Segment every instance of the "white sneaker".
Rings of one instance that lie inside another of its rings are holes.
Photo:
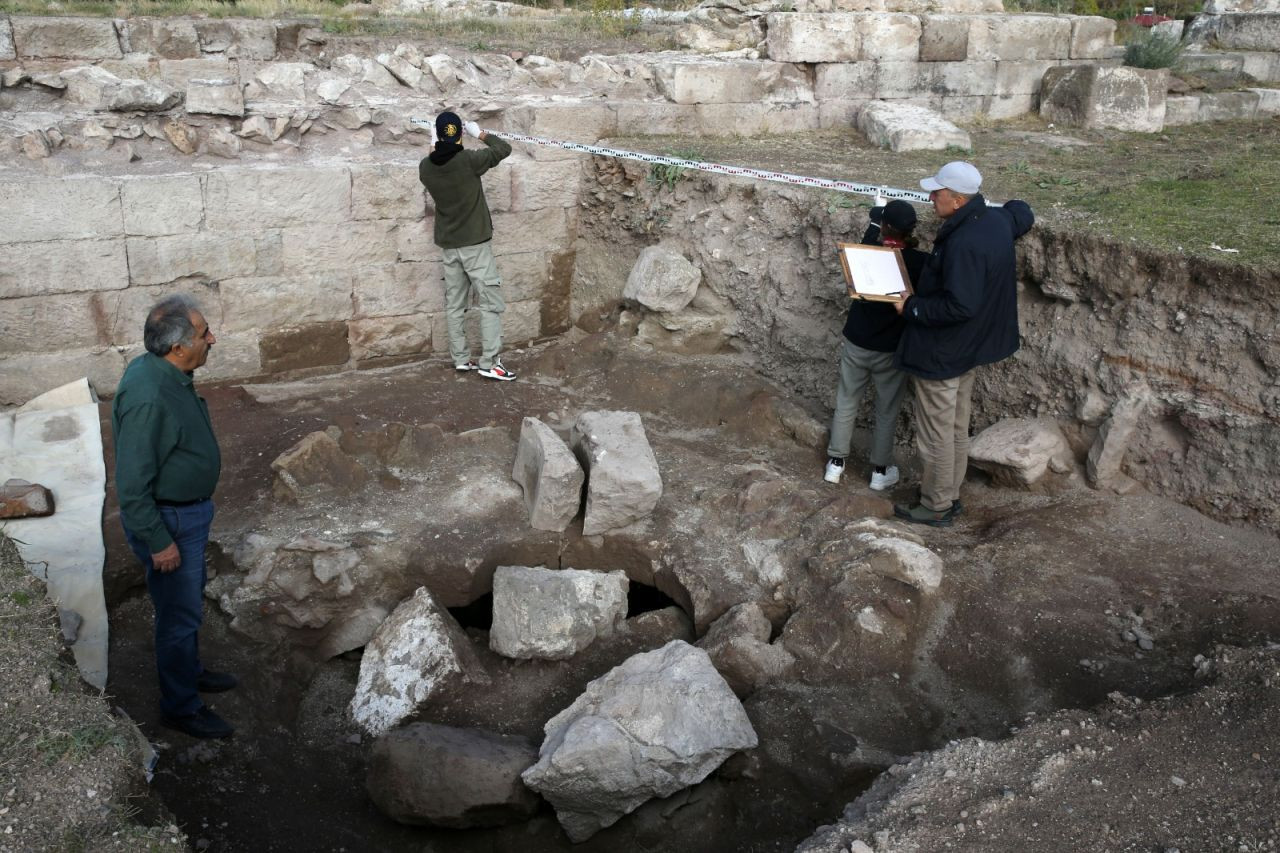
[[[898,483],[900,478],[897,466],[888,466],[884,474],[873,472],[870,481],[870,489],[878,491],[882,491]]]
[[[834,484],[839,483],[844,470],[844,460],[830,457],[826,465],[824,473],[824,481]]]

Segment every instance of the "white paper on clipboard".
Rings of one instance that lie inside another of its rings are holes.
[[[910,289],[904,281],[903,270],[896,252],[885,251],[880,247],[873,247],[854,244],[843,244],[841,250],[852,284],[858,295],[869,297],[895,296],[902,292]]]

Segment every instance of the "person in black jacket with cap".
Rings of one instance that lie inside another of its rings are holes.
[[[899,472],[893,461],[893,442],[897,419],[906,388],[906,375],[892,365],[904,322],[890,303],[855,300],[849,308],[840,351],[840,373],[824,478],[827,482],[839,483],[851,445],[853,427],[865,389],[873,382],[875,389],[875,416],[870,458],[873,469],[869,487],[880,492],[899,482]],[[868,228],[862,239],[862,244],[887,246],[900,250],[914,288],[929,255],[916,249],[916,239],[911,235],[917,220],[914,208],[907,201],[896,200],[872,208]]]
[[[972,391],[976,367],[1001,360],[1016,352],[1020,344],[1017,312],[1015,240],[1031,228],[1035,216],[1025,201],[1013,200],[1000,207],[989,207],[979,191],[982,177],[970,163],[956,161],[944,165],[937,175],[920,181],[943,223],[936,234],[933,250],[913,296],[894,304],[905,323],[893,364],[913,377],[917,445],[922,467],[919,503],[895,506],[895,515],[908,521],[948,527],[961,510],[959,490],[967,468]]]

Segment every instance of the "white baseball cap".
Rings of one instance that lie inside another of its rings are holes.
[[[936,175],[920,181],[920,186],[925,190],[931,192],[944,188],[963,195],[972,195],[978,193],[982,180],[982,176],[974,166],[966,162],[960,161],[953,161],[943,166]]]

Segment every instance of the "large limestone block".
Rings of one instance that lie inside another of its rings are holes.
[[[1088,65],[1051,68],[1046,73],[1042,84],[1040,114],[1046,120],[1068,126],[1115,129],[1140,132],[1158,132],[1164,125],[1168,79],[1168,69],[1149,70],[1125,67],[1103,67]]]
[[[1051,469],[1057,473],[1067,473],[1070,469],[1070,453],[1066,440],[1056,422],[1051,419],[1033,419],[1013,418],[999,421],[981,432],[971,442],[969,457],[972,464],[990,474],[995,482],[1001,485],[1023,487],[1036,483]]]
[[[403,824],[437,826],[456,829],[495,826],[528,820],[538,810],[539,798],[523,784],[520,774],[537,760],[537,750],[527,738],[475,729],[464,729],[425,723],[415,723],[385,734],[373,743],[366,778],[366,789],[377,808],[391,819]]]
[[[258,244],[255,235],[243,232],[235,233],[201,233],[156,237],[132,237],[127,240],[130,283],[136,285],[153,285],[192,279],[218,281],[224,278],[253,275],[258,272],[257,258]]]
[[[860,62],[821,64],[816,67],[814,88],[816,96],[821,103],[836,100],[858,100],[876,97],[876,84],[879,68],[877,62]]]
[[[65,87],[64,98],[69,102],[83,106],[92,111],[107,111],[121,79],[114,74],[93,64],[62,70],[60,75]]]
[[[1251,88],[1246,91],[1257,96],[1258,100],[1256,111],[1258,117],[1280,115],[1280,89]]]
[[[343,269],[313,275],[289,276],[272,275],[264,277],[254,276],[225,278],[220,282],[219,291],[223,320],[218,332],[235,332],[253,329],[269,329],[345,320],[351,316],[352,275]]]
[[[110,300],[101,301],[93,296],[57,294],[0,299],[0,328],[5,332],[0,337],[0,353],[8,354],[55,351],[60,348],[76,348],[106,344],[94,316],[103,306],[111,304]],[[9,274],[4,268],[0,268],[0,278]]]
[[[351,207],[351,181],[349,169],[339,166],[315,166],[308,168],[260,168],[254,169],[224,168],[211,171],[206,180],[206,228],[213,230],[236,230],[248,228],[268,228],[348,221]]]
[[[562,660],[572,657],[599,638],[611,636],[622,628],[626,620],[628,580],[622,571],[605,573],[572,569],[555,570],[514,566],[498,566],[494,576],[493,624],[490,633],[490,649],[508,658]]]
[[[0,271],[0,295],[6,298],[87,291],[115,290],[129,286],[129,269],[123,239],[103,240],[60,240],[36,243],[20,243],[5,246]],[[17,332],[14,328],[6,326],[1,338],[13,339]],[[51,330],[47,327],[39,333],[47,336]],[[93,318],[86,318],[93,328]]]
[[[766,16],[768,57],[779,62],[850,62],[860,58],[860,35],[857,16],[844,14],[774,13]]]
[[[349,328],[352,357],[358,361],[423,354],[432,352],[435,318],[428,314],[393,317],[365,318],[351,321]]]
[[[972,144],[968,133],[964,131],[932,110],[905,104],[885,102],[872,102],[858,115],[857,126],[873,144],[889,147],[892,151],[929,150],[943,150],[949,147],[971,148]]]
[[[735,751],[753,748],[759,743],[746,713],[705,652],[677,639],[658,650],[636,655],[590,684],[572,705],[546,723],[538,763],[523,773],[524,782],[551,802],[570,839],[580,843],[653,797],[665,797],[703,780]]]
[[[1058,67],[1058,62],[1051,60],[1027,60],[1025,61],[1001,61],[996,64],[996,73],[993,87],[988,81],[989,92],[983,92],[980,94],[1009,95],[1039,94],[1044,75],[1050,68]]]
[[[585,474],[579,462],[561,438],[549,427],[537,418],[525,417],[522,423],[512,477],[522,488],[531,527],[541,530],[563,531],[577,514],[581,505]]]
[[[363,654],[357,686],[349,709],[355,722],[370,734],[381,735],[435,700],[440,700],[470,684],[486,684],[488,680],[466,636],[451,615],[439,604],[425,587],[421,587],[412,596],[397,607],[380,627]]]
[[[532,211],[493,213],[495,248],[505,253],[554,251],[571,247],[574,241],[572,229],[574,210],[555,207]]]
[[[1097,16],[1072,16],[1071,21],[1071,29],[1069,51],[1069,59],[1107,59],[1114,44],[1116,24],[1114,20]]]
[[[11,60],[16,59],[16,51],[13,39],[12,26],[8,17],[0,19],[0,61]]]
[[[613,411],[596,411],[580,413],[571,430],[570,445],[589,475],[583,531],[584,535],[593,535],[628,525],[647,516],[657,504],[662,492],[662,483],[656,459],[649,445],[640,416],[636,412]]]
[[[628,277],[623,293],[624,299],[635,300],[654,312],[677,312],[687,307],[694,297],[702,278],[702,273],[679,252],[671,248],[659,245],[647,247],[642,250]]]
[[[125,233],[131,236],[144,236],[153,237],[195,232],[200,228],[204,217],[201,179],[197,174],[165,176],[142,176],[126,178],[121,181],[120,192]]]
[[[920,19],[916,15],[885,13],[871,13],[857,16],[860,35],[860,58],[866,60],[893,61],[915,61],[920,59],[920,46],[922,31]]]
[[[1202,122],[1250,119],[1255,117],[1260,99],[1255,90],[1245,90],[1236,92],[1225,92],[1205,93],[1201,95],[1197,121]]]
[[[187,82],[185,108],[188,113],[243,117],[245,113],[244,93],[237,79],[229,77],[192,79]]]
[[[358,270],[353,276],[352,293],[354,316],[362,318],[428,314],[440,312],[444,310],[443,266],[439,261],[414,263],[397,263]]]
[[[283,260],[285,268],[301,273],[321,273],[337,269],[352,269],[393,264],[397,256],[394,223],[382,219],[333,224],[328,223],[305,227],[292,227],[283,230]]]
[[[686,104],[676,104],[664,101],[653,102],[617,103],[616,110],[618,131],[620,135],[654,134],[661,135],[673,135],[686,132],[688,128],[696,123],[696,109],[694,105]]]
[[[1232,50],[1280,52],[1280,10],[1264,13],[1244,13],[1223,15],[1218,17],[1214,31],[1214,39],[1217,47]]]
[[[665,63],[654,69],[659,89],[667,99],[679,104],[753,104],[761,102],[811,102],[815,94],[803,69],[794,64],[761,60],[691,60]]]
[[[123,56],[114,20],[99,18],[14,16],[10,18],[17,57],[27,59],[81,59],[88,60],[117,59]]]
[[[1195,95],[1175,96],[1169,95],[1166,100],[1165,127],[1180,126],[1196,123],[1199,117],[1200,97]]]
[[[180,92],[167,85],[134,79],[121,80],[108,103],[108,109],[123,112],[156,112],[168,110],[177,104],[183,97]]]
[[[548,101],[541,99],[530,103],[513,106],[505,112],[505,124],[511,130],[529,135],[560,140],[592,144],[602,138],[613,135],[617,132],[617,118],[614,109],[595,98],[590,100],[562,99]]]
[[[561,161],[543,161],[528,159],[510,163],[510,211],[528,211],[551,207],[573,207],[578,205],[584,160],[580,159]]]
[[[938,14],[921,16],[921,33],[919,55],[920,61],[962,61],[967,58],[970,21],[966,16],[949,14]]]
[[[699,133],[710,136],[733,136],[786,135],[814,130],[819,127],[819,109],[815,103],[737,103],[707,103],[695,105],[696,123]]]
[[[0,371],[0,405],[9,406],[21,405],[53,388],[85,377],[98,395],[114,393],[128,360],[113,347],[100,346],[71,348],[65,346],[54,352],[8,354],[4,355],[4,369]]]
[[[352,165],[351,170],[351,218],[359,220],[372,219],[393,219],[422,220],[429,206],[429,199],[417,177],[417,162],[400,163],[383,163],[375,165]]]
[[[755,601],[736,605],[715,621],[697,645],[706,651],[717,670],[739,697],[748,696],[757,689],[781,677],[794,663],[794,657],[779,643],[769,643],[772,627],[760,606]]]
[[[968,58],[980,60],[1002,60],[1065,59],[1070,57],[1072,26],[1070,18],[1036,14],[1022,15],[991,15],[975,16],[971,22],[968,40]]]
[[[189,20],[158,18],[131,17],[124,20],[123,38],[127,53],[142,53],[157,58],[176,59],[199,58],[201,54],[199,41],[194,24]]]
[[[276,55],[277,23],[269,20],[241,19],[203,19],[194,21],[202,52],[206,54],[221,54],[230,59],[249,60],[273,60]]]

